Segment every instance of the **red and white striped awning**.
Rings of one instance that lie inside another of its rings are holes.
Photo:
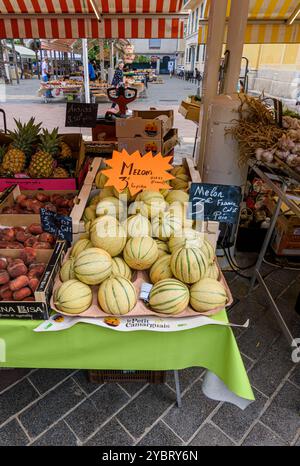
[[[53,39],[103,38],[182,38],[184,27],[183,17],[179,12],[182,5],[182,0],[94,0],[95,5],[102,18],[100,23],[96,18],[91,2],[86,0],[0,0],[0,38],[30,38]]]

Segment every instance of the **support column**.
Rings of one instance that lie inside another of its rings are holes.
[[[222,53],[222,49],[224,38],[227,4],[227,0],[212,0],[211,3],[208,24],[208,31],[206,55],[204,71],[202,107],[200,114],[199,128],[200,130],[200,140],[199,155],[197,167],[201,175],[202,174],[205,155],[206,143],[206,136],[208,117],[208,109],[210,100],[217,95],[218,87],[220,62]]]
[[[237,85],[240,74],[244,43],[248,17],[249,5],[249,0],[231,0],[231,5],[230,16],[228,25],[227,48],[230,52],[228,67],[226,72],[224,86],[224,93],[228,95],[237,91]]]
[[[104,80],[106,79],[105,73],[104,62],[104,41],[105,40],[101,39],[99,41],[99,55],[100,65],[101,75],[101,79]]]
[[[14,41],[12,38],[11,42],[13,55],[13,60],[15,71],[17,84],[19,84],[20,83],[18,71],[17,61],[17,57],[15,47]],[[22,63],[21,61],[21,65],[22,67]]]
[[[89,80],[88,61],[88,50],[87,39],[82,39],[82,49],[83,57],[84,77],[85,97],[85,103],[90,103],[90,99]]]

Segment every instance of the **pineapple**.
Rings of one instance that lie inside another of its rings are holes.
[[[54,169],[53,176],[55,178],[68,178],[69,174],[63,167],[58,167]]]
[[[64,142],[61,142],[60,145],[60,153],[59,158],[62,159],[67,159],[72,158],[72,151],[69,145]]]
[[[53,172],[54,168],[54,158],[57,154],[59,150],[60,140],[58,136],[58,128],[55,128],[51,133],[46,129],[44,129],[40,138],[40,143],[38,146],[38,151],[32,156],[28,171],[30,176],[34,178],[46,178],[51,176]]]
[[[12,139],[7,151],[4,156],[1,167],[1,172],[15,174],[24,172],[26,164],[34,149],[34,145],[37,141],[40,129],[41,123],[35,125],[35,119],[31,118],[28,123],[22,124],[20,120],[14,120],[17,128],[13,131],[9,131],[9,134]]]

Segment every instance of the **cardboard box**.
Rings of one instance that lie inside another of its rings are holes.
[[[58,273],[64,258],[66,250],[66,242],[62,241],[58,241],[55,246],[54,250],[37,250],[37,261],[47,263],[46,269],[41,279],[38,287],[34,294],[35,301],[0,301],[0,318],[12,318],[38,320],[47,320],[50,316],[51,309],[50,306],[50,299],[52,294],[55,278]],[[19,257],[20,250],[1,250],[0,255],[3,257],[10,257],[15,258]]]
[[[173,110],[157,110],[153,109],[148,111],[134,110],[131,118],[121,119],[122,118],[116,120],[116,134],[117,138],[135,138],[137,137],[152,140],[162,140],[173,127],[174,119]],[[162,119],[158,118],[162,116]]]
[[[132,138],[119,138],[118,143],[118,147],[119,151],[124,149],[130,154],[138,150],[141,154],[145,154],[150,151],[154,154],[160,153],[163,155],[167,155],[178,143],[178,133],[177,129],[171,129],[165,137],[165,138],[161,140],[157,139],[142,138],[138,137]]]
[[[276,223],[274,235],[271,244],[271,246],[275,253],[278,255],[300,256],[300,219],[296,216],[292,215],[290,216],[280,216]]]
[[[64,143],[69,145],[72,150],[73,157],[76,158],[76,164],[75,177],[71,178],[10,178],[0,177],[0,191],[3,191],[7,188],[17,183],[22,190],[35,190],[39,189],[50,190],[75,190],[81,187],[83,183],[85,175],[88,169],[89,164],[89,160],[86,160],[84,143],[81,134],[73,133],[67,134],[60,134]],[[0,133],[0,146],[7,145],[11,142],[11,138],[3,133]]]
[[[195,101],[192,102],[182,101],[179,107],[179,113],[184,116],[185,119],[190,120],[198,124],[199,124],[200,114],[200,102],[198,103]]]

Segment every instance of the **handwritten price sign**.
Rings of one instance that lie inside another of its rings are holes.
[[[113,186],[120,193],[128,188],[131,195],[145,190],[158,191],[161,189],[170,189],[170,185],[165,182],[174,178],[168,171],[173,168],[170,162],[173,157],[163,157],[160,153],[154,156],[149,152],[143,156],[137,151],[130,155],[124,149],[122,152],[114,151],[112,159],[106,160],[106,164],[112,168],[105,169],[105,174],[108,178],[105,187]]]

